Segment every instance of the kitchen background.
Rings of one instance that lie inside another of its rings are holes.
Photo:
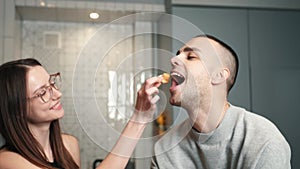
[[[106,121],[106,125],[97,123],[98,116],[87,110],[85,115],[76,112],[73,97],[79,93],[73,93],[74,82],[79,86],[85,86],[86,79],[74,79],[74,72],[77,68],[81,53],[88,41],[98,33],[99,29],[118,18],[140,12],[159,12],[172,14],[191,22],[205,33],[214,35],[227,42],[236,50],[240,59],[240,70],[237,83],[230,96],[230,102],[267,117],[275,123],[286,137],[292,148],[292,168],[300,168],[300,144],[300,136],[297,130],[300,118],[299,102],[300,87],[300,2],[296,0],[277,1],[273,0],[234,1],[172,0],[117,0],[111,1],[105,0],[0,0],[0,63],[14,59],[32,57],[39,59],[46,67],[49,72],[62,71],[63,79],[63,103],[65,111],[65,116],[61,122],[64,132],[70,133],[79,139],[81,150],[81,161],[83,169],[92,169],[94,160],[105,158],[107,150],[97,143],[102,142],[110,142],[113,135],[109,132],[105,132],[110,128],[121,131],[130,113],[130,106],[134,105],[136,91],[147,77],[157,74],[161,71],[170,71],[169,59],[182,44],[169,37],[162,36],[155,34],[145,34],[128,37],[109,49],[103,49],[105,56],[103,61],[96,71],[95,86],[102,86],[95,89],[96,102],[100,105],[102,114]],[[101,42],[110,43],[118,40],[119,35],[135,34],[141,30],[147,30],[151,32],[169,31],[174,35],[184,33],[186,25],[152,18],[133,22],[109,24],[109,29],[102,30],[99,40],[99,44],[93,44],[92,49],[101,47]],[[159,134],[182,119],[182,110],[174,108],[167,104],[163,116],[163,123],[156,121],[149,125],[144,134],[144,138]],[[131,162],[136,169],[149,168],[150,164],[150,158],[132,158]],[[83,77],[94,76],[95,72],[90,72],[90,66],[95,63],[87,58],[85,64],[81,64]],[[138,56],[139,52],[152,48],[157,48],[172,52],[167,54],[154,51],[148,51],[145,56]],[[136,150],[136,155],[153,150],[140,144]],[[100,12],[100,18],[93,20],[88,17],[90,12]],[[86,88],[82,88],[80,97],[91,100],[92,96],[85,94]],[[94,133],[86,132],[94,126],[98,126]],[[91,135],[99,133],[100,140],[95,140]],[[163,90],[168,97],[168,87],[163,87]],[[150,67],[160,68],[155,70],[146,69]],[[91,50],[90,55],[98,55]],[[126,69],[119,70],[120,65]]]

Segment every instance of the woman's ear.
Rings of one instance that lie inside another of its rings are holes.
[[[230,73],[229,69],[225,68],[221,68],[223,69],[219,69],[215,71],[212,75],[212,81],[211,81],[213,85],[217,85],[223,83],[224,81],[225,83],[227,79],[230,75]]]

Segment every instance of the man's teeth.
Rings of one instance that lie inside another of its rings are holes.
[[[179,85],[185,81],[185,79],[181,74],[174,72],[171,73],[172,78],[177,84],[178,85]]]
[[[176,76],[181,77],[183,76],[175,72],[171,73],[172,76]]]

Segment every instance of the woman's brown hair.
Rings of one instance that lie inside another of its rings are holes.
[[[30,67],[38,66],[42,66],[37,60],[30,58],[26,59],[21,59],[5,63],[0,66],[0,89],[1,93],[0,102],[0,132],[5,140],[5,145],[2,147],[19,154],[36,166],[43,168],[53,168],[47,160],[47,158],[41,146],[29,130],[26,118],[28,108],[27,99],[27,91],[26,80],[27,73]],[[61,130],[58,120],[54,120],[50,126],[50,143],[55,161],[64,169],[76,169],[80,167],[75,162],[71,155],[65,147],[63,143]]]

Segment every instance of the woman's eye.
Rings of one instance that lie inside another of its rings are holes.
[[[51,79],[53,80],[49,81],[50,85],[54,85],[55,83],[55,79]]]
[[[46,94],[46,90],[44,89],[40,91],[38,95],[39,96],[44,96]]]

